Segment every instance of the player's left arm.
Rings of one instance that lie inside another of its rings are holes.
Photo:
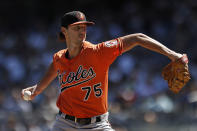
[[[140,46],[156,52],[162,54],[166,56],[173,61],[183,56],[181,55],[183,54],[177,53],[176,52],[171,50],[159,42],[155,40],[152,38],[148,37],[148,36],[141,33],[135,33],[137,34],[132,34],[125,36],[119,38],[122,40],[123,46],[123,51],[122,51],[123,53],[130,50],[136,46]]]

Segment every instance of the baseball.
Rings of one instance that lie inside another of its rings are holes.
[[[24,100],[29,101],[27,100],[31,100],[30,96],[31,98],[31,92],[29,91],[24,91],[24,97],[23,95]]]

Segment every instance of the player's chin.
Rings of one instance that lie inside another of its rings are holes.
[[[85,40],[86,39],[86,35],[81,34],[81,36],[80,34],[78,38],[81,40]]]
[[[79,42],[84,42],[85,40],[85,38],[79,38],[79,40],[78,38]]]

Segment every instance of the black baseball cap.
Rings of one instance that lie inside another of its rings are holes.
[[[61,19],[61,26],[66,27],[68,27],[68,25],[74,25],[83,23],[89,25],[93,25],[96,23],[87,21],[85,16],[82,12],[78,11],[73,11],[71,12],[65,13]]]

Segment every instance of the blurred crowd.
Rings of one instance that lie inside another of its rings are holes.
[[[180,131],[193,131],[197,128],[193,127],[197,121],[197,91],[196,87],[197,73],[197,36],[197,1],[193,0],[152,0],[148,1],[128,0],[116,2],[115,3],[95,1],[95,3],[89,0],[81,2],[74,0],[70,4],[66,3],[62,4],[57,2],[53,3],[49,2],[49,6],[36,0],[31,2],[23,1],[23,7],[16,3],[12,4],[8,2],[2,3],[0,10],[4,10],[10,11],[8,16],[2,14],[0,24],[0,90],[0,131],[47,131],[51,128],[58,110],[55,104],[57,98],[59,85],[56,79],[43,93],[38,96],[31,102],[26,102],[21,99],[20,93],[23,88],[36,84],[44,74],[49,65],[52,61],[53,54],[61,49],[66,48],[66,44],[62,43],[57,40],[57,35],[60,29],[60,17],[67,11],[76,10],[80,10],[86,14],[88,20],[94,21],[96,25],[88,28],[87,35],[87,40],[95,44],[112,39],[133,33],[143,33],[157,40],[174,51],[181,53],[187,53],[189,60],[189,67],[191,74],[191,80],[179,94],[174,94],[170,92],[165,81],[161,78],[161,70],[170,61],[167,57],[140,47],[136,47],[132,50],[119,56],[110,68],[109,75],[109,103],[110,121],[113,127],[118,131],[144,131],[160,129],[166,129],[175,131],[174,127],[179,131],[180,124],[186,126],[182,126]],[[18,6],[22,7],[19,10],[9,9]]]

